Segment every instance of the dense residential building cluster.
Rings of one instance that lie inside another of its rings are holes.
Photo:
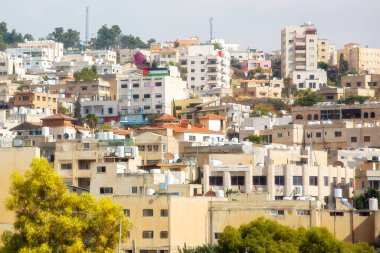
[[[97,198],[108,196],[121,206],[133,225],[128,242],[122,245],[123,252],[160,253],[176,252],[185,244],[191,247],[204,244],[215,244],[224,228],[232,223],[235,227],[263,216],[293,227],[325,226],[340,240],[375,242],[379,236],[380,213],[377,205],[371,205],[369,210],[357,210],[351,200],[372,187],[380,192],[380,99],[380,49],[363,47],[351,42],[339,51],[328,39],[319,38],[316,26],[307,22],[300,26],[287,26],[281,32],[281,49],[270,53],[255,49],[240,50],[238,44],[229,44],[220,38],[202,42],[197,37],[152,44],[147,48],[94,50],[69,50],[61,43],[50,40],[27,41],[0,53],[0,155],[2,175],[1,180],[0,202],[4,203],[10,183],[9,178],[14,171],[24,172],[29,169],[32,158],[45,157],[61,176],[70,190],[78,193],[89,192]],[[290,89],[314,92],[324,100],[310,105],[297,104],[288,96]],[[321,69],[321,63],[328,65],[330,69],[346,63],[348,72],[340,77],[340,86],[328,87],[328,69]],[[11,228],[14,221],[14,215],[1,204],[0,232]],[[265,111],[264,107],[272,102],[278,113]],[[345,103],[351,97],[363,97],[363,102]]]

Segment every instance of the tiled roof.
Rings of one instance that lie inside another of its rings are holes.
[[[77,120],[75,118],[62,114],[55,114],[47,117],[45,117],[40,120],[54,120],[61,119],[71,121]]]
[[[171,115],[167,114],[165,115],[164,115],[156,119],[156,121],[179,121],[179,119]]]
[[[220,116],[221,115],[211,114],[207,114],[207,115],[199,117],[197,118],[202,119],[213,119],[224,120],[224,117]]]

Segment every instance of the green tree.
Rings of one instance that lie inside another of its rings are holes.
[[[293,88],[294,86],[292,78],[288,77],[283,79],[283,83],[286,90],[288,101],[289,105],[290,104],[293,98]]]
[[[97,201],[90,194],[84,193],[80,195],[68,192],[61,176],[57,175],[46,159],[33,159],[30,170],[22,176],[16,172],[12,177],[12,183],[10,189],[10,195],[6,202],[7,208],[15,212],[16,216],[13,232],[6,231],[2,236],[3,246],[0,250],[1,253],[53,252],[57,253],[72,252],[114,252],[119,236],[118,232],[121,224],[121,236],[123,240],[127,239],[127,232],[130,227],[129,221],[124,217],[121,207],[114,204],[110,198],[104,198]]]
[[[339,103],[350,104],[354,104],[356,102],[360,103],[361,104],[362,104],[370,98],[367,96],[358,96],[354,95],[356,96],[352,96],[345,99],[340,99]]]
[[[95,65],[94,65],[90,68],[83,68],[81,71],[77,72],[74,73],[74,78],[77,80],[82,80],[89,81],[98,79],[99,77],[97,73],[97,70]]]
[[[82,125],[82,121],[81,108],[81,98],[82,97],[78,96],[75,101],[74,106],[74,115],[73,115],[76,120],[75,124]]]
[[[155,39],[150,39],[147,44],[139,38],[141,37],[136,37],[132,35],[122,35],[121,38],[121,47],[124,48],[132,49],[141,48],[149,48],[151,44],[155,42]]]
[[[214,42],[213,45],[215,50],[222,50],[222,45],[220,43],[216,42]]]
[[[298,105],[305,106],[311,106],[316,104],[316,103],[324,101],[324,98],[323,98],[319,96],[313,91],[311,89],[308,89],[304,90],[298,90],[296,94],[297,98],[296,102]]]
[[[348,60],[347,62],[344,58],[344,55],[342,54],[340,54],[339,61],[339,66],[338,73],[341,75],[345,75],[346,73],[349,69]]]
[[[92,38],[91,45],[96,49],[110,49],[115,48],[118,43],[119,36],[121,36],[121,30],[119,26],[118,25],[114,25],[111,27],[109,29],[107,25],[103,25],[98,31],[97,33],[97,37],[93,39]]]
[[[69,112],[68,108],[67,108],[63,106],[59,106],[58,109],[58,113],[66,115],[70,114],[69,113]]]
[[[94,114],[87,114],[86,118],[85,119],[86,124],[91,128],[93,133],[94,133],[94,131],[98,124],[98,117]]]
[[[253,143],[258,144],[262,143],[263,140],[261,139],[263,138],[258,135],[253,134],[251,135],[250,135],[243,139],[246,140],[247,140]]]
[[[323,70],[327,71],[329,66],[328,65],[327,63],[323,62],[318,62],[318,65],[317,65],[319,69],[323,69]]]
[[[378,199],[378,203],[380,203],[380,193],[376,190],[377,189],[371,188],[367,190],[362,194],[353,198],[354,207],[357,209],[369,209],[369,199],[372,198],[376,198]]]

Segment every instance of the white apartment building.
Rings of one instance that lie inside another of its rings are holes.
[[[119,111],[119,101],[115,100],[100,100],[96,101],[85,101],[81,102],[81,113],[83,117],[85,117],[89,114],[94,114],[99,118],[99,122],[101,123],[114,121],[118,121]]]
[[[23,67],[22,63],[22,59],[16,58],[6,57],[6,56],[2,58],[0,54],[0,77],[4,75],[7,79],[7,75],[15,74],[16,75],[19,77],[23,77],[25,74],[25,70]]]
[[[123,72],[123,67],[118,64],[96,64],[97,72],[99,75],[116,74],[122,74]]]
[[[115,51],[107,50],[86,50],[82,53],[85,55],[93,57],[93,61],[94,60],[96,64],[103,64],[101,63],[108,64],[116,64],[117,62],[117,55]]]
[[[54,62],[60,62],[63,56],[63,44],[49,40],[45,40],[43,41],[28,41],[24,43],[18,43],[18,48],[12,48],[6,49],[6,53],[9,57],[22,59],[23,63],[23,67],[28,70],[35,69],[44,70],[51,69]]]
[[[231,59],[235,59],[239,61],[240,62],[242,62],[246,60],[264,60],[265,58],[265,53],[262,51],[256,51],[256,49],[247,49],[249,50],[237,51],[232,51],[230,52],[231,56]]]
[[[296,27],[294,26],[289,26],[283,29],[281,33],[281,72],[283,78],[290,77],[299,89],[308,88],[315,90],[319,89],[319,87],[327,83],[327,76],[325,71],[318,71],[318,39],[316,27],[307,21],[304,25]]]
[[[164,68],[152,70],[147,70],[150,72],[144,75],[136,73],[127,78],[123,78],[120,82],[119,95],[119,99],[122,99],[124,104],[121,108],[122,114],[150,114],[159,113],[172,114],[172,108],[173,100],[178,99],[186,99],[188,95],[187,93],[186,82],[181,79],[178,74],[178,71],[174,71],[175,67],[170,67],[170,69]],[[128,102],[124,103],[126,99]]]
[[[187,60],[185,63],[182,59],[181,63],[183,67],[187,66],[187,79],[189,92],[195,95],[201,94],[202,90],[211,90],[217,88],[230,88],[230,53],[226,50],[215,50],[213,45],[195,45],[189,47]]]

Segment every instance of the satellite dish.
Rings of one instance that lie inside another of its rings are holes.
[[[68,133],[64,133],[63,137],[65,138],[63,139],[69,139],[69,134]]]

